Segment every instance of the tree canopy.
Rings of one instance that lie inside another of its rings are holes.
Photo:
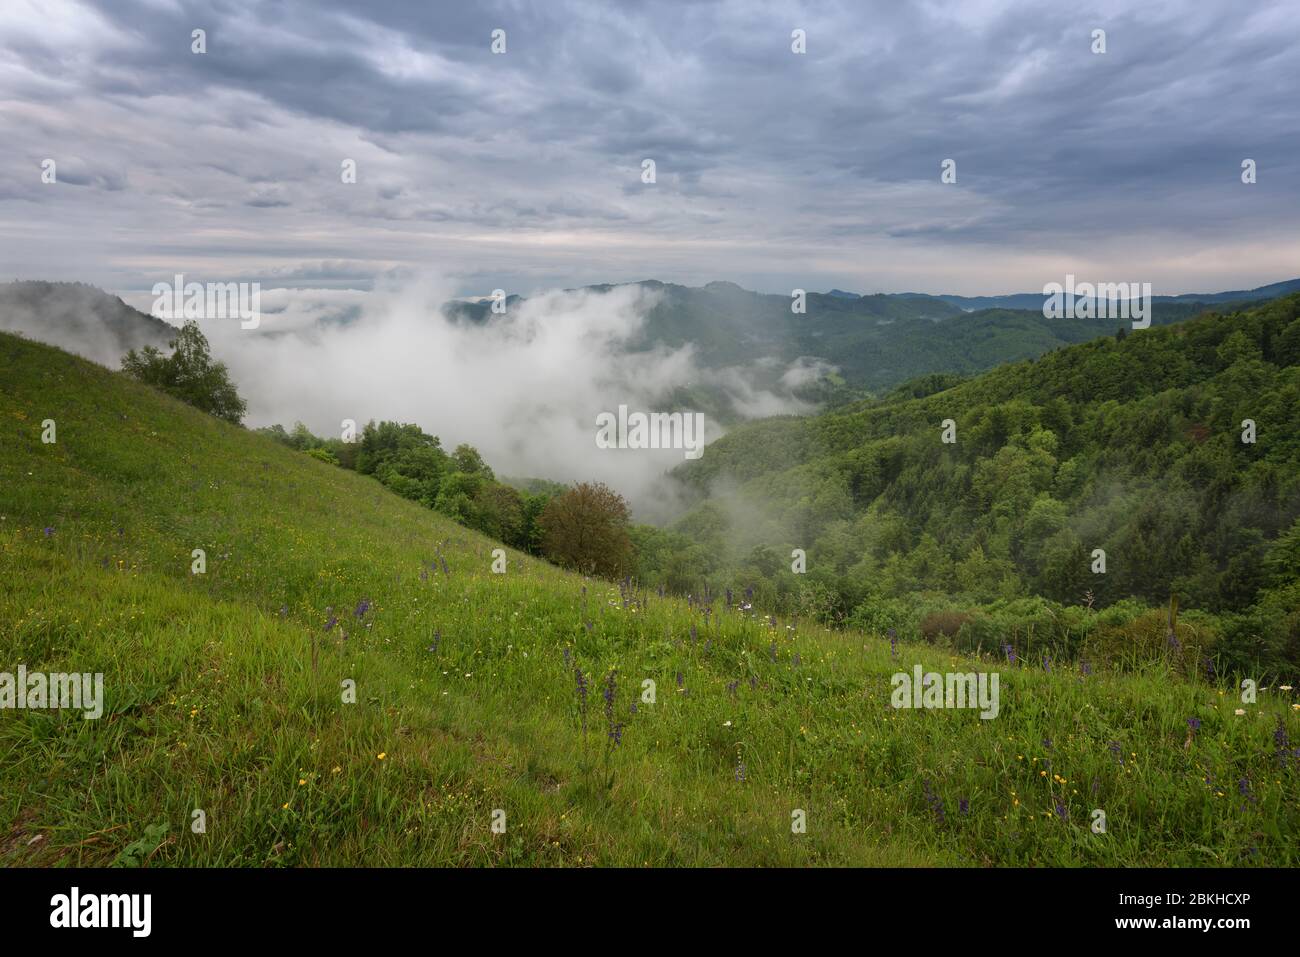
[[[239,425],[247,409],[245,401],[240,397],[224,363],[212,360],[208,343],[195,322],[187,322],[169,343],[172,354],[168,357],[153,345],[144,346],[138,353],[133,348],[122,359],[123,371],[134,379],[154,387],[217,417]]]

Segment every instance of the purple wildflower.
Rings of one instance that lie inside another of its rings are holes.
[[[354,616],[359,619],[363,618],[370,608],[371,606],[369,599],[363,598],[358,604],[354,612]]]
[[[332,615],[328,619],[324,628],[325,632],[329,632],[334,626],[337,622],[337,617]]]
[[[1255,803],[1257,799],[1253,792],[1249,779],[1244,777],[1239,780],[1238,788],[1239,794],[1248,799],[1251,803]]]
[[[612,722],[614,710],[616,693],[616,679],[617,673],[616,669],[611,669],[607,677],[602,694],[605,702],[605,712],[606,718]]]
[[[578,698],[582,731],[585,735],[587,727],[587,717],[588,685],[586,677],[579,668],[575,668],[574,673],[576,682],[576,686],[575,690]]]
[[[48,538],[52,535],[54,531],[54,527],[45,527],[43,531],[44,531],[44,536]]]
[[[616,748],[620,744],[623,724],[614,721],[615,712],[617,669],[611,669],[607,676],[603,693],[605,704],[604,711],[608,728],[608,736]]]
[[[946,816],[942,800],[935,794],[928,779],[922,781],[926,801],[935,815],[939,823],[945,823]]]

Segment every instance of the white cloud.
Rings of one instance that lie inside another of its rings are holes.
[[[453,283],[427,276],[416,282],[385,282],[372,294],[346,290],[269,290],[263,293],[263,321],[256,331],[242,330],[236,320],[202,322],[215,354],[227,363],[249,405],[249,426],[303,421],[319,435],[338,436],[343,419],[409,421],[440,437],[447,450],[462,442],[475,446],[499,474],[543,477],[561,481],[601,479],[630,497],[642,516],[664,514],[673,504],[660,499],[662,473],[684,462],[683,450],[600,449],[596,445],[596,415],[626,405],[633,411],[665,411],[665,398],[674,390],[706,381],[728,393],[742,415],[767,415],[808,409],[787,395],[755,389],[739,369],[711,372],[700,367],[691,347],[629,351],[656,296],[640,286],[617,287],[606,293],[551,291],[525,301],[517,308],[484,324],[445,319],[438,306],[452,296]],[[351,309],[359,314],[344,324],[329,319]],[[706,420],[710,440],[721,434],[717,423]]]

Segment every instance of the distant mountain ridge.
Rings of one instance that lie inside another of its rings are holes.
[[[1229,302],[1258,301],[1276,298],[1300,290],[1300,278],[1274,283],[1248,290],[1239,290],[1202,294],[1194,293],[1175,295],[1152,295],[1152,303],[1196,303],[1213,304]],[[1012,309],[1041,309],[1044,297],[1042,293],[1019,293],[995,296],[968,297],[955,295],[906,292],[891,295],[912,299],[938,300],[966,311],[995,308]]]
[[[996,297],[935,296],[924,294],[856,294],[838,290],[806,293],[804,313],[793,313],[791,296],[748,291],[733,283],[716,281],[697,288],[647,279],[627,284],[601,284],[581,288],[601,293],[623,286],[637,286],[658,294],[658,302],[648,311],[640,339],[631,348],[692,346],[705,367],[720,368],[777,360],[769,374],[776,379],[785,365],[801,360],[819,360],[838,371],[808,398],[831,403],[866,392],[877,393],[929,373],[974,374],[1007,362],[1033,358],[1061,347],[1114,334],[1125,320],[1048,318],[1043,315],[1044,295],[1027,293]],[[1300,285],[1300,278],[1248,291],[1153,298],[1153,327],[1191,319],[1213,303],[1268,300]],[[487,301],[449,303],[443,311],[469,321],[490,322],[495,318]],[[519,307],[524,298],[509,296],[506,311]],[[755,370],[760,385],[767,386],[762,370]]]
[[[647,279],[636,283],[587,285],[580,290],[600,294],[622,286],[638,286],[657,295],[637,338],[627,344],[628,351],[689,347],[707,372],[740,369],[757,389],[789,388],[788,376],[797,372],[796,395],[803,400],[831,406],[881,392],[921,376],[934,373],[970,375],[1002,364],[1036,357],[1060,347],[1114,334],[1123,320],[1046,318],[1041,294],[974,297],[912,293],[860,295],[842,290],[806,293],[803,313],[793,312],[791,296],[753,292],[728,281],[715,281],[698,288]],[[0,330],[15,331],[116,368],[124,352],[147,345],[165,348],[176,328],[125,304],[121,299],[85,284],[24,281],[0,285]],[[1210,305],[1266,300],[1300,289],[1300,278],[1248,290],[1154,297],[1152,325],[1165,325],[1190,319]],[[501,318],[491,312],[491,300],[457,299],[442,305],[443,314],[454,320],[485,324]],[[713,410],[708,381],[674,401]],[[506,298],[507,313],[519,308],[525,299],[516,295]]]

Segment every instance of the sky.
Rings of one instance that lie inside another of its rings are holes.
[[[550,289],[652,278],[693,285],[721,279],[769,293],[794,289],[985,294],[1033,291],[1070,273],[1095,281],[1150,281],[1156,295],[1238,289],[1300,276],[1300,21],[1295,2],[899,2],[494,2],[281,0],[4,0],[0,15],[0,277],[89,281],[148,309],[150,287],[179,273],[198,281],[246,281],[343,297],[398,278],[435,273],[451,295],[534,294]],[[1242,160],[1255,160],[1257,183],[1242,183]],[[42,183],[42,161],[55,160],[56,183]],[[944,160],[955,161],[956,183],[940,182]],[[205,30],[206,53],[193,52],[193,30]],[[505,53],[493,53],[493,30],[504,30]],[[655,161],[655,182],[643,182],[643,160]],[[356,183],[342,182],[347,160],[356,163]],[[794,30],[806,37],[806,53],[792,51]],[[1094,30],[1105,30],[1105,53],[1095,52]]]

